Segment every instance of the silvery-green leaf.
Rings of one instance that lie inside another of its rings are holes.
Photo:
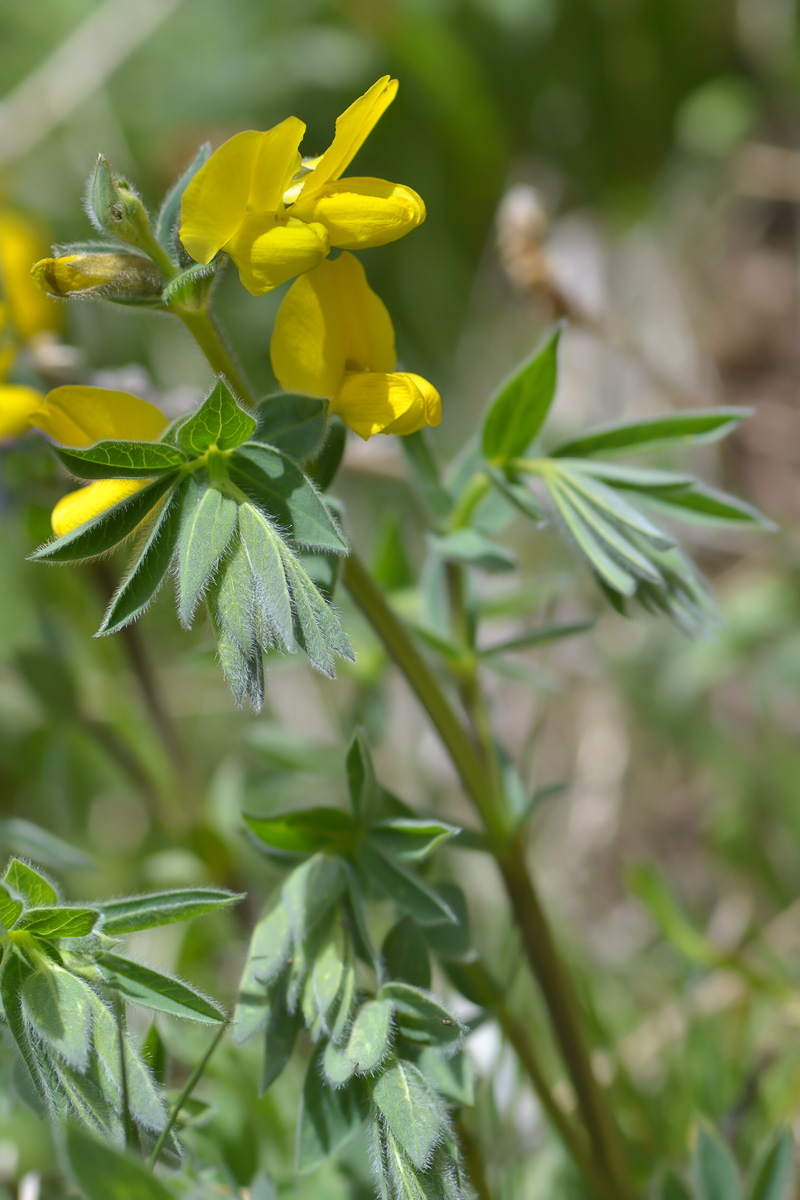
[[[61,1059],[80,1072],[85,1072],[88,1065],[92,1022],[89,989],[87,984],[56,964],[52,963],[38,967],[24,982],[22,994],[24,1015],[31,1027]]]
[[[188,485],[189,491],[183,509],[178,545],[178,576],[179,616],[184,626],[189,626],[197,603],[209,584],[236,528],[238,509],[236,502],[214,487],[200,487],[193,478]]]
[[[400,981],[393,981],[383,985],[379,993],[380,998],[390,1001],[394,1007],[396,1021],[399,1032],[408,1040],[419,1044],[453,1048],[462,1042],[466,1029],[447,1007],[429,992]]]
[[[370,1074],[375,1071],[389,1052],[393,1010],[391,1000],[373,1000],[362,1005],[355,1017],[348,1042],[347,1053],[357,1074]]]
[[[103,916],[102,929],[105,934],[118,936],[196,918],[233,905],[243,899],[243,895],[216,888],[186,888],[117,899],[98,903],[96,907]]]
[[[105,953],[99,961],[100,970],[109,984],[127,1000],[143,1007],[189,1020],[206,1023],[222,1023],[226,1016],[220,1006],[180,980],[137,962],[113,953]]]
[[[360,1128],[363,1119],[357,1082],[353,1080],[336,1090],[325,1081],[321,1065],[324,1048],[320,1045],[309,1064],[305,1079],[298,1124],[297,1149],[297,1171],[302,1174],[312,1170],[332,1154]]]
[[[229,468],[231,479],[270,519],[275,525],[286,533],[296,545],[311,549],[341,553],[347,553],[347,546],[328,509],[309,479],[293,460],[272,447],[251,442],[241,448],[230,457]]]
[[[429,1165],[434,1149],[447,1126],[447,1119],[443,1104],[434,1090],[416,1066],[409,1062],[391,1058],[372,1086],[372,1098],[394,1136],[416,1168],[423,1171]]]
[[[166,474],[64,535],[45,544],[28,557],[33,560],[57,563],[75,562],[105,554],[130,536],[141,522],[147,517],[175,483],[174,475]]]

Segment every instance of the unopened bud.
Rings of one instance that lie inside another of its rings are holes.
[[[87,205],[91,219],[98,229],[132,245],[143,247],[149,244],[152,238],[148,214],[140,198],[126,181],[114,175],[105,156],[100,155],[87,187]]]
[[[122,253],[80,253],[41,260],[33,266],[31,273],[38,288],[56,297],[97,294],[111,300],[146,301],[160,298],[163,282],[158,268],[142,255]]]

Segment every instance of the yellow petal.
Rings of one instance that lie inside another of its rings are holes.
[[[85,447],[105,439],[142,440],[158,440],[169,422],[158,408],[144,400],[129,393],[79,385],[67,385],[52,390],[31,418],[31,423],[56,441],[68,446]]]
[[[438,395],[430,384],[416,376],[402,373],[368,373],[355,372],[348,374],[339,393],[330,408],[356,433],[365,440],[378,433],[405,435],[415,432],[430,423],[437,424],[441,412],[437,407]],[[428,418],[429,410],[436,419],[432,423]],[[422,391],[419,383],[426,385]]]
[[[237,265],[242,284],[254,296],[263,295],[290,279],[316,267],[328,255],[329,247],[327,232],[323,226],[300,221],[282,212],[247,213],[235,237],[223,247]]]
[[[9,310],[11,321],[20,339],[27,342],[38,333],[57,329],[61,326],[62,313],[58,305],[41,293],[30,277],[30,270],[33,263],[48,253],[49,247],[44,231],[35,224],[18,214],[6,211],[0,214],[0,291]]]
[[[396,95],[398,83],[387,75],[380,79],[363,95],[354,102],[336,121],[335,135],[332,143],[322,156],[312,173],[308,175],[304,182],[301,194],[307,197],[321,189],[325,184],[338,179],[347,168],[377,122]]]
[[[338,393],[348,369],[391,372],[395,365],[394,334],[389,314],[380,299],[369,286],[362,266],[351,254],[342,254],[338,259],[321,263],[314,271],[300,277],[288,291],[276,318],[271,345],[271,360],[276,377],[285,390],[332,398]]]
[[[294,117],[290,117],[267,132],[247,131],[236,135],[220,146],[189,183],[183,195],[180,237],[188,253],[198,262],[209,263],[218,251],[235,236],[249,208],[276,209],[282,206],[282,195],[301,162],[298,147],[305,130],[305,124]]]
[[[64,496],[56,505],[51,514],[51,522],[54,533],[60,538],[117,503],[133,495],[151,481],[125,480],[99,480]]]
[[[0,386],[0,443],[23,435],[31,426],[31,417],[41,405],[43,398],[42,394],[31,388],[12,385]]]
[[[302,196],[292,210],[298,218],[320,222],[328,231],[331,245],[348,249],[362,249],[386,244],[402,237],[424,221],[427,212],[420,196],[410,188],[379,179],[348,177],[338,182],[325,185],[324,189],[310,197]]]

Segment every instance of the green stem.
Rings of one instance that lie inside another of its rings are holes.
[[[493,783],[479,753],[434,675],[359,559],[351,552],[343,568],[343,581],[409,683],[437,729],[459,775],[484,824],[513,909],[530,965],[539,983],[599,1163],[616,1188],[618,1200],[630,1200],[633,1194],[617,1134],[592,1068],[589,1053],[583,1037],[579,1011],[568,976],[560,960],[552,934],[527,869],[521,841],[506,836],[506,824]]]
[[[211,1058],[222,1038],[227,1028],[227,1021],[220,1026],[203,1057],[193,1070],[177,1099],[166,1125],[158,1137],[149,1160],[149,1169],[154,1170],[162,1150],[174,1126],[181,1111],[203,1074]]]
[[[170,310],[180,319],[192,335],[214,371],[223,376],[239,399],[250,407],[255,407],[256,399],[253,393],[233,359],[225,344],[213,318],[206,307],[194,309],[183,305],[175,305]]]
[[[452,530],[459,530],[469,525],[471,516],[491,488],[491,480],[485,472],[479,471],[472,477],[453,508],[449,523]]]

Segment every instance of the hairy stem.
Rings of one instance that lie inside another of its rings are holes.
[[[578,1005],[527,868],[520,840],[508,837],[502,803],[481,755],[444,692],[438,680],[356,555],[351,552],[344,565],[342,578],[355,601],[377,633],[409,683],[437,729],[466,790],[483,822],[521,933],[526,954],[544,997],[598,1162],[616,1188],[619,1200],[630,1200],[633,1194],[618,1136],[593,1070],[583,1034]]]
[[[193,308],[183,305],[174,305],[171,310],[183,323],[192,335],[214,371],[224,376],[233,391],[241,401],[251,407],[255,406],[255,397],[227,347],[213,318],[207,308]]]

